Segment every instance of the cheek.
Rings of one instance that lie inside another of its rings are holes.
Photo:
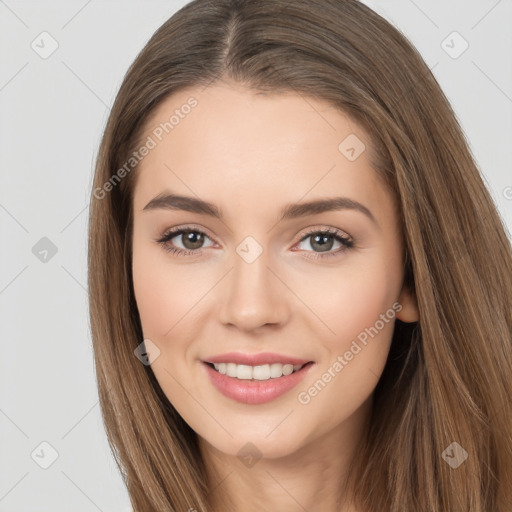
[[[384,264],[376,260],[375,266],[366,261],[364,268],[359,269],[353,268],[350,272],[340,273],[339,282],[331,279],[329,292],[322,296],[318,295],[315,306],[324,313],[322,318],[334,333],[328,333],[322,337],[322,345],[324,352],[317,372],[304,382],[299,391],[297,399],[307,413],[307,418],[321,418],[322,427],[318,433],[328,430],[346,419],[358,409],[369,397],[376,385],[387,360],[393,332],[396,310],[393,306],[398,296],[400,281],[399,265]]]
[[[135,297],[145,338],[161,340],[164,335],[171,329],[176,322],[178,316],[183,308],[183,297],[187,297],[187,289],[183,290],[184,283],[180,281],[180,274],[179,269],[166,265],[164,250],[164,257],[147,244],[139,243],[134,235],[133,260],[132,268],[133,274],[133,282]],[[183,293],[178,292],[182,289]]]
[[[338,272],[332,272],[325,280],[312,276],[303,283],[302,295],[307,297],[307,302],[313,311],[317,313],[326,329],[322,329],[327,346],[340,349],[361,334],[364,338],[365,329],[372,327],[378,322],[381,315],[389,311],[398,296],[400,288],[400,272],[391,264],[383,263],[383,258],[379,257],[372,261],[366,260],[363,265],[354,266]],[[387,322],[383,328],[380,321],[377,326],[383,331],[392,329],[392,322]],[[393,309],[387,316],[394,316]]]
[[[163,343],[172,339],[174,344],[180,339],[189,337],[186,332],[190,332],[191,326],[195,325],[195,316],[201,312],[200,303],[202,299],[211,289],[218,278],[207,265],[178,264],[163,248],[155,247],[148,243],[138,242],[134,234],[132,271],[135,297],[144,335],[144,337]]]

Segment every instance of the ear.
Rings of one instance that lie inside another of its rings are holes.
[[[415,294],[410,291],[408,287],[404,284],[401,291],[398,301],[402,308],[397,312],[396,317],[403,322],[407,323],[416,322],[419,320],[419,313]]]

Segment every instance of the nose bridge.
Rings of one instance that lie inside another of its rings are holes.
[[[235,249],[232,261],[233,268],[228,277],[225,289],[227,295],[221,314],[221,318],[224,323],[234,324],[244,329],[253,329],[268,323],[278,323],[283,321],[284,306],[285,300],[283,286],[268,267],[271,267],[270,254],[263,246],[252,237],[246,237]]]

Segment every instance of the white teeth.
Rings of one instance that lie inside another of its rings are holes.
[[[293,365],[289,364],[283,366],[283,375],[290,375],[292,372],[293,374]]]
[[[278,363],[260,365],[256,366],[242,365],[238,365],[234,363],[213,363],[214,368],[220,373],[235,378],[242,380],[249,380],[253,379],[262,381],[289,375],[294,372],[299,370],[303,365],[282,364]]]
[[[270,365],[270,377],[273,378],[277,378],[282,376],[283,374],[283,365],[282,365],[278,363],[275,363]]]
[[[257,380],[267,380],[271,377],[270,366],[271,365],[266,364],[265,365],[255,366],[253,369],[253,378]]]
[[[237,365],[237,372],[236,377],[239,379],[248,380],[252,379],[253,372],[253,368],[251,366],[243,365]]]
[[[227,363],[226,366],[226,375],[230,376],[231,377],[236,377],[237,375],[237,371],[236,369],[237,365],[233,363]]]

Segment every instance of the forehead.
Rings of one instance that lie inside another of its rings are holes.
[[[187,89],[171,95],[160,104],[145,124],[141,141],[151,140],[152,148],[139,164],[134,201],[135,209],[140,210],[156,195],[166,190],[195,195],[219,204],[237,204],[239,209],[247,203],[269,205],[276,202],[276,208],[285,202],[293,202],[325,196],[344,195],[370,205],[386,199],[386,191],[369,162],[370,141],[365,131],[351,118],[326,102],[294,93],[262,94],[235,84],[228,83]]]

